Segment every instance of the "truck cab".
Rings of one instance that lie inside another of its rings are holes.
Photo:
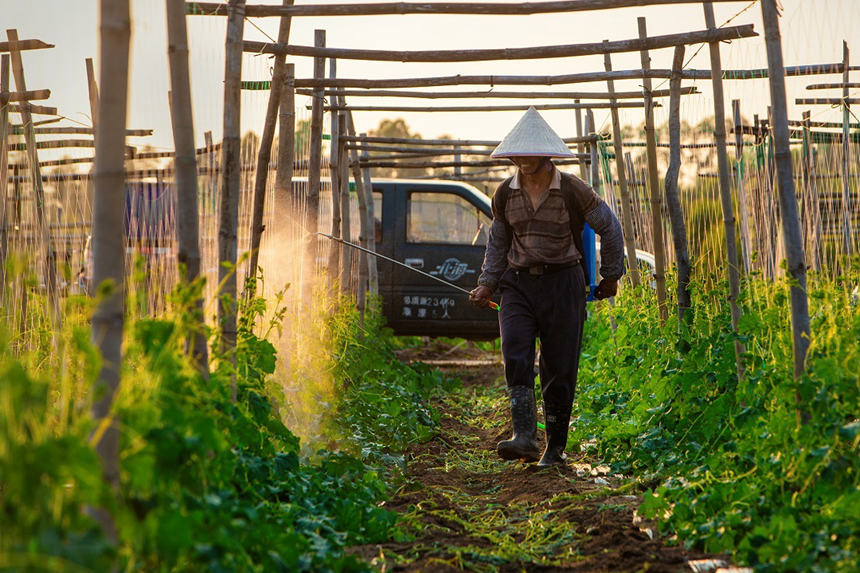
[[[377,252],[467,290],[473,289],[479,276],[492,219],[490,198],[472,186],[458,182],[411,180],[379,180],[373,182],[377,223]],[[494,339],[499,335],[497,313],[488,309],[477,308],[469,303],[467,294],[387,261],[378,258],[379,286],[383,313],[389,326],[399,335],[445,336],[475,339]]]

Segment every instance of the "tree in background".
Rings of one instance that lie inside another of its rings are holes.
[[[395,119],[385,119],[381,120],[378,127],[374,130],[369,130],[368,135],[372,137],[384,137],[422,140],[422,136],[418,132],[413,132],[407,122],[401,118]],[[429,173],[428,169],[424,168],[376,168],[371,171],[373,177],[407,178],[425,175]],[[371,158],[382,155],[392,155],[382,151],[381,153],[370,153]],[[432,158],[416,158],[415,161],[428,160]]]

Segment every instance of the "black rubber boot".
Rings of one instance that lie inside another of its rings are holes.
[[[538,466],[545,467],[557,465],[564,463],[565,457],[564,451],[567,444],[568,433],[571,411],[571,407],[563,408],[554,407],[548,408],[545,403],[547,444]]]
[[[536,440],[537,428],[537,413],[536,402],[533,389],[525,386],[513,386],[510,390],[511,413],[513,429],[513,435],[511,439],[498,443],[497,452],[502,459],[509,460],[521,459],[530,462],[534,462],[539,458],[540,450]]]

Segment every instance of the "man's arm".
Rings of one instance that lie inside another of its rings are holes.
[[[490,228],[488,241],[485,253],[484,261],[481,268],[482,272],[478,279],[478,285],[483,285],[489,287],[493,292],[497,289],[500,278],[508,266],[507,260],[508,248],[510,242],[505,224],[497,218],[494,218]]]
[[[599,204],[585,215],[585,220],[601,238],[601,262],[600,273],[605,280],[616,282],[624,273],[624,245],[621,224],[605,202],[601,200]]]

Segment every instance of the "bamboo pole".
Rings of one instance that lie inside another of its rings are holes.
[[[29,104],[24,104],[21,112],[24,129],[25,145],[33,186],[37,220],[40,230],[40,238],[44,252],[47,276],[48,298],[55,330],[55,336],[61,326],[62,318],[60,311],[59,301],[56,254],[49,228],[49,217],[46,210],[42,180],[38,156],[38,145],[35,139],[35,135]],[[17,91],[23,92],[27,91],[21,54],[15,46],[19,45],[17,30],[9,29],[6,34],[11,47],[10,54],[11,69]],[[7,150],[17,150],[17,145],[7,145]],[[15,107],[7,104],[6,108],[11,111]]]
[[[267,181],[269,171],[268,167],[271,157],[271,150],[285,76],[286,63],[284,56],[276,56],[274,66],[271,85],[264,124],[257,156],[257,168],[255,174],[252,209],[250,259],[247,274],[248,278],[254,280],[253,284],[255,289],[261,239],[265,228],[263,222]],[[291,27],[291,20],[290,16],[283,16],[280,21],[277,41],[288,43]],[[282,0],[284,6],[292,5],[294,0]]]
[[[341,214],[341,238],[351,242],[351,227],[349,181],[349,167],[345,144],[341,139],[338,143],[339,176],[338,180],[340,188],[339,193],[341,204],[340,210]],[[352,251],[342,246],[340,258],[341,265],[340,284],[340,292],[344,294],[350,294],[351,286]],[[346,132],[347,112],[339,112],[339,132],[342,134]]]
[[[850,104],[860,104],[860,98],[849,98],[849,91],[848,84],[850,80],[849,74],[850,64],[849,60],[850,54],[847,42],[843,40],[843,77],[842,100],[841,104],[843,116],[842,135],[842,215],[843,253],[849,258],[852,254],[851,204],[850,189]]]
[[[363,168],[369,167],[376,168],[398,168],[402,169],[411,168],[437,168],[454,167],[458,165],[463,166],[477,167],[500,166],[513,167],[509,160],[502,159],[496,160],[460,161],[417,161],[413,162],[407,161],[377,161],[371,157],[367,162],[360,160],[359,165]],[[587,163],[589,159],[556,159],[552,162],[556,165],[563,165],[578,164],[582,162]]]
[[[571,74],[538,76],[530,75],[463,75],[417,78],[374,79],[356,78],[340,78],[333,80],[308,78],[295,80],[297,88],[311,88],[315,87],[332,88],[399,88],[432,87],[455,85],[543,85],[548,86],[614,80],[632,80],[643,79],[646,75],[653,79],[669,79],[672,73],[670,69],[654,69],[647,73],[639,69],[608,72],[591,72]],[[785,68],[785,76],[800,76],[823,75],[843,72],[843,63],[839,63],[793,66]],[[745,80],[768,79],[768,69],[736,69],[722,71],[723,80]],[[711,80],[711,70],[684,69],[682,73],[682,80]]]
[[[362,168],[362,176],[367,208],[367,216],[369,232],[367,236],[367,241],[368,249],[375,252],[376,250],[376,229],[375,206],[370,168]],[[368,289],[371,296],[377,296],[379,292],[377,257],[368,257]],[[360,141],[366,143],[368,138],[366,133],[360,133]],[[367,161],[368,157],[367,152],[361,154],[360,161]]]
[[[40,141],[35,143],[35,149],[55,149],[78,148],[94,148],[96,143],[92,140],[74,139],[60,139],[62,140]],[[27,143],[13,143],[9,145],[9,151],[25,151],[29,148]]]
[[[18,104],[8,104],[9,111],[14,113],[25,114],[58,115],[58,111],[56,107],[36,105],[25,102]],[[13,51],[12,53],[18,53]]]
[[[589,108],[596,109],[619,108],[643,108],[643,102],[621,102],[619,103],[594,103],[588,104],[576,103],[554,104],[527,104],[492,106],[437,106],[433,107],[421,106],[358,106],[354,105],[344,106],[327,106],[326,111],[339,111],[343,110],[356,111],[418,112],[486,112],[519,111],[526,110],[533,107],[537,110],[567,110]]]
[[[93,59],[88,57],[85,61],[88,85],[88,93],[91,113],[91,117],[94,133],[97,130],[98,122],[99,96],[98,85],[95,75]]]
[[[813,84],[806,86],[806,90],[823,90],[841,88],[856,89],[860,88],[860,82],[851,82],[846,80],[846,81],[834,83],[829,83]],[[843,62],[844,67],[843,70],[843,74],[847,70],[851,70],[851,67]]]
[[[729,286],[728,300],[730,305],[732,330],[737,334],[740,315],[738,300],[740,288],[739,281],[739,266],[736,239],[734,210],[732,202],[730,170],[726,145],[725,112],[724,95],[722,81],[722,68],[719,42],[713,42],[709,44],[711,67],[714,73],[712,81],[714,96],[714,134],[717,149],[720,195],[725,231],[727,255],[727,270]],[[738,379],[743,378],[744,370],[743,359],[744,347],[741,341],[736,339],[734,344]],[[712,3],[706,1],[703,5],[706,24],[710,30],[716,27]]]
[[[627,254],[628,269],[633,287],[637,288],[640,283],[638,260],[636,256],[635,239],[630,197],[623,160],[624,156],[619,115],[617,109],[613,107],[611,111],[616,170],[616,176],[618,181],[621,204],[623,231]],[[607,73],[612,72],[611,56],[607,52],[604,56],[605,69]],[[609,94],[614,94],[614,81],[610,79],[607,84]]]
[[[31,39],[19,40],[16,35],[15,39],[10,38],[7,36],[8,41],[4,41],[0,42],[0,52],[17,52],[30,50],[47,49],[55,47],[53,44],[49,44],[37,39]]]
[[[780,203],[782,215],[782,227],[788,265],[788,271],[792,278],[790,286],[791,317],[794,361],[794,375],[796,379],[803,375],[811,335],[806,290],[806,268],[802,243],[802,236],[798,218],[788,134],[785,81],[782,75],[783,59],[777,7],[775,0],[762,0],[761,4],[771,81],[770,88],[773,117],[772,126],[773,130]]]
[[[197,173],[197,152],[195,148],[192,104],[190,87],[188,42],[183,0],[167,0],[166,8],[171,94],[171,114],[175,153],[175,182],[177,191],[176,210],[176,221],[178,244],[177,260],[183,277],[190,284],[200,276],[201,259],[199,241],[198,186]],[[202,297],[195,300],[196,324],[187,346],[200,373],[208,374],[208,355]]]
[[[240,119],[241,93],[240,88],[242,55],[241,46],[245,13],[245,0],[229,0],[230,14],[228,18],[225,46],[224,108],[221,169],[221,190],[218,244],[219,259],[218,272],[219,286],[217,316],[221,334],[220,349],[230,363],[235,365],[235,354],[237,319],[237,237],[240,182]],[[236,378],[234,373],[231,377],[231,398],[234,403],[237,398]]]
[[[110,293],[99,300],[92,317],[92,339],[101,354],[102,362],[93,393],[97,397],[92,406],[92,414],[97,426],[108,418],[108,427],[97,441],[95,448],[101,460],[106,483],[116,492],[119,486],[119,424],[111,412],[114,397],[120,384],[124,319],[124,249],[123,214],[125,209],[124,148],[127,115],[130,20],[128,0],[100,0],[100,76],[103,92],[99,105],[99,116],[105,120],[98,125],[94,185],[94,206],[92,240],[94,268],[93,279],[96,285],[111,285]],[[116,540],[114,521],[106,509],[99,509],[96,514],[109,539]]]
[[[610,95],[606,92],[558,92],[524,91],[439,91],[434,92],[399,90],[342,90],[336,91],[329,89],[325,91],[326,98],[340,93],[344,96],[357,97],[383,97],[433,99],[461,99],[474,98],[483,99],[492,98],[515,99],[564,99],[571,100],[610,99]],[[642,99],[641,91],[616,92],[614,99]],[[682,95],[691,95],[700,93],[694,85],[682,89]],[[651,97],[669,97],[669,90],[654,90]],[[313,93],[310,89],[299,89],[296,93],[309,96]]]
[[[437,148],[431,147],[423,148],[419,147],[411,148],[404,146],[386,146],[382,145],[378,146],[371,145],[365,146],[345,143],[346,149],[354,149],[357,151],[380,152],[388,152],[394,154],[406,154],[401,156],[430,156],[455,155],[460,154],[468,156],[491,156],[493,149],[465,149],[456,147],[452,148]],[[586,159],[590,158],[590,153],[575,153],[574,158],[581,159]],[[374,155],[373,160],[380,159]]]
[[[368,219],[367,198],[364,187],[364,183],[359,165],[358,151],[353,148],[344,147],[349,153],[349,162],[357,196],[359,219],[359,245],[369,250],[368,242],[369,236],[373,231],[373,222]],[[357,308],[363,325],[365,311],[369,277],[368,255],[363,251],[359,251],[359,270],[356,297]],[[352,113],[346,113],[346,134],[350,137],[356,137]]]
[[[704,0],[569,0],[564,1],[529,2],[517,3],[473,3],[431,2],[413,3],[403,2],[347,4],[317,4],[286,7],[271,5],[254,5],[248,7],[248,17],[294,16],[296,17],[331,16],[403,15],[408,14],[472,14],[484,16],[489,15],[525,15],[614,9],[626,7],[640,7],[654,5],[677,5],[691,3],[699,3]],[[224,16],[226,12],[224,4],[212,2],[187,2],[188,15]],[[736,0],[714,0],[718,2],[738,1]]]
[[[704,42],[717,42],[758,36],[752,24],[642,38],[592,43],[518,48],[457,50],[437,50],[405,51],[329,48],[249,41],[244,42],[244,51],[257,54],[264,53],[283,54],[308,57],[321,57],[341,59],[375,61],[418,62],[454,62],[571,57],[650,50],[671,47],[680,44],[696,44]]]
[[[330,118],[330,130],[331,134],[329,154],[329,164],[331,195],[331,224],[330,233],[333,237],[341,238],[341,192],[339,159],[340,143],[339,139],[340,133],[340,116],[338,112],[332,110]],[[342,271],[340,267],[342,244],[337,241],[330,241],[328,263],[327,268],[329,273],[330,284],[336,296],[339,283],[339,276]],[[336,77],[336,59],[332,58],[329,61],[329,77]]]
[[[860,104],[860,98],[852,98],[848,97],[848,87],[843,88],[845,96],[837,98],[795,98],[795,105],[823,105],[834,106],[838,105],[843,106],[847,106]]]
[[[812,271],[818,271],[820,267],[820,240],[822,232],[821,228],[820,207],[817,185],[816,163],[810,135],[811,131],[811,111],[803,111],[805,140],[804,153],[804,174],[808,200],[808,215],[807,234],[810,238],[810,250],[809,254]]]
[[[575,111],[575,124],[577,137],[583,137],[583,132],[582,115],[581,108],[577,108]],[[588,180],[587,168],[584,162],[579,164],[580,178],[584,181]],[[582,143],[578,143],[577,146],[577,154],[584,154],[584,147]],[[574,103],[581,103],[577,99]],[[589,159],[591,159],[591,155],[589,153]]]
[[[316,233],[318,229],[320,183],[321,173],[323,102],[322,90],[318,87],[312,101],[309,160],[307,203],[307,216],[305,220],[306,230],[310,233]],[[307,254],[306,259],[311,266],[310,273],[314,274],[316,267],[317,248],[316,235],[311,235],[307,244]],[[322,78],[325,74],[325,57],[316,57],[314,61],[314,78]],[[316,29],[314,37],[316,46],[321,47],[326,44],[326,30]],[[312,286],[311,281],[305,281],[303,297],[307,304],[311,303]]]
[[[6,104],[12,102],[17,102],[39,100],[44,100],[50,98],[51,91],[48,89],[21,91],[10,92],[8,86],[6,89],[0,92],[0,104]]]
[[[735,128],[736,175],[738,210],[740,217],[741,251],[742,259],[745,275],[749,276],[751,269],[751,249],[748,211],[747,206],[743,157],[744,147],[743,134],[739,127],[742,121],[740,110],[740,100],[732,100],[733,117]]]
[[[3,105],[0,109],[0,308],[7,308],[6,303],[7,276],[6,271],[8,245],[7,240],[7,199],[8,179],[6,175],[8,168],[8,156],[7,141],[9,129],[8,112],[7,107]],[[0,56],[0,91],[8,92],[10,88],[10,57],[7,53]]]
[[[35,130],[36,135],[95,135],[95,129],[91,127],[36,127]],[[153,133],[153,129],[128,129],[125,136],[151,136]],[[22,126],[16,125],[11,128],[10,134],[15,135],[23,135],[24,131]]]
[[[366,138],[345,136],[344,139],[347,143],[360,143],[363,145],[366,143],[387,144],[441,146],[472,147],[489,147],[494,148],[501,142],[497,140],[472,140],[438,139],[434,140],[382,137],[367,137]],[[566,138],[562,140],[566,143],[570,144],[582,142],[589,143],[596,141],[597,135],[587,135],[580,138]]]
[[[657,162],[655,126],[653,109],[654,103],[650,93],[652,86],[650,78],[644,78],[643,83],[645,110],[645,124],[646,148],[649,181],[652,227],[655,263],[655,271],[654,275],[660,320],[664,323],[668,317],[666,297],[665,270],[665,250],[663,237],[662,200]],[[639,53],[643,70],[650,70],[650,56],[648,50],[644,50]],[[646,21],[645,17],[639,17],[638,23],[640,38],[644,40],[647,36]]]
[[[664,181],[667,208],[672,228],[672,235],[678,276],[676,291],[678,303],[678,312],[679,328],[684,324],[685,316],[690,317],[687,311],[692,307],[691,296],[689,288],[691,269],[686,227],[679,195],[678,180],[681,164],[680,86],[681,82],[680,72],[682,68],[685,50],[684,46],[675,47],[672,69],[678,72],[670,81],[670,91],[674,92],[670,95],[669,116],[670,158]]]
[[[287,213],[289,220],[299,220],[299,206],[297,200],[293,200],[292,186],[295,138],[295,111],[294,64],[289,63],[285,65],[285,78],[279,105],[278,127],[279,135],[277,166],[275,185],[275,213]]]

